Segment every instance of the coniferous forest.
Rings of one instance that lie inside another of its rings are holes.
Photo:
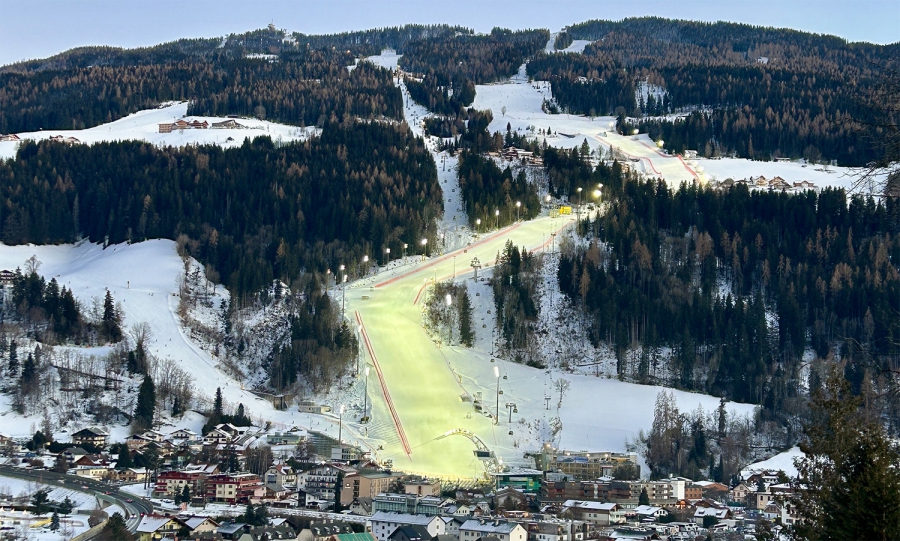
[[[569,27],[567,33],[574,39],[596,40],[585,48],[584,54],[539,54],[528,65],[529,76],[551,82],[556,103],[569,112],[596,115],[656,116],[679,111],[699,111],[687,121],[651,117],[641,124],[641,130],[664,140],[667,149],[679,152],[688,147],[707,155],[731,155],[759,159],[783,157],[837,160],[841,165],[863,165],[876,158],[877,153],[859,132],[861,121],[871,119],[870,99],[885,74],[897,69],[900,44],[885,46],[847,42],[837,37],[730,23],[708,23],[670,20],[650,17],[608,21],[590,21]],[[661,94],[634,92],[642,82],[660,88]],[[868,135],[878,138],[879,130]]]
[[[290,284],[304,272],[325,273],[343,263],[355,275],[366,271],[361,263],[364,254],[382,253],[387,246],[401,254],[401,244],[435,234],[434,218],[443,211],[434,162],[420,139],[415,139],[404,125],[354,122],[325,125],[321,137],[277,147],[267,136],[246,142],[239,148],[224,150],[215,145],[180,148],[157,148],[146,143],[130,142],[70,146],[53,142],[23,143],[16,159],[0,164],[0,190],[5,203],[2,219],[2,238],[7,244],[72,242],[82,237],[94,242],[117,243],[155,238],[178,239],[188,253],[204,263],[238,297],[253,294],[280,279]]]
[[[823,359],[846,360],[845,376],[855,393],[881,399],[882,413],[895,433],[900,429],[900,403],[883,392],[890,385],[890,370],[900,354],[900,276],[894,263],[900,258],[900,239],[897,235],[899,210],[895,198],[882,203],[830,189],[793,195],[736,188],[723,192],[684,186],[674,191],[652,180],[609,185],[609,212],[581,228],[590,243],[562,255],[558,272],[559,287],[590,315],[584,330],[595,344],[606,344],[615,351],[620,377],[696,390],[763,405],[763,419],[783,421],[796,412],[807,374],[809,388],[815,390],[825,378]],[[809,349],[815,354],[812,363],[803,353]]]

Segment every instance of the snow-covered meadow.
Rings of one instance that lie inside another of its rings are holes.
[[[187,116],[188,102],[166,104],[155,109],[142,110],[110,123],[82,130],[46,130],[18,133],[19,139],[40,141],[56,136],[73,137],[85,144],[114,141],[140,140],[159,146],[180,146],[200,144],[217,144],[225,148],[238,146],[243,143],[244,139],[267,135],[276,141],[280,140],[286,142],[306,139],[316,132],[316,128],[304,128],[255,119],[234,119],[244,128],[232,129],[189,129],[167,133],[159,133],[159,123],[170,123],[183,117],[189,120],[206,121],[210,124],[229,119],[223,117]],[[0,159],[14,158],[19,142],[3,141],[0,145]]]

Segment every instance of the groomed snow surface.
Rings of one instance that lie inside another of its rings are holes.
[[[188,102],[166,104],[160,108],[140,111],[113,122],[84,130],[52,130],[17,133],[21,140],[29,139],[37,141],[48,139],[53,136],[74,137],[85,144],[110,141],[141,140],[159,146],[181,146],[197,144],[217,144],[226,148],[240,146],[245,139],[268,135],[274,140],[289,141],[304,140],[317,131],[315,128],[303,128],[254,119],[239,118],[234,120],[245,128],[235,129],[189,129],[167,133],[159,133],[159,123],[170,123],[183,117],[189,120],[206,121],[210,124],[229,119],[223,117],[187,116]],[[0,141],[0,159],[14,158],[18,142]]]

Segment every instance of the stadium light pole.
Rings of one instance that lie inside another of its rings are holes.
[[[342,443],[342,417],[344,413],[345,409],[344,403],[340,405],[339,414],[339,436],[338,441],[340,447]]]
[[[494,365],[493,369],[496,380],[497,378],[496,399],[496,403],[495,412],[496,410],[495,424],[499,424],[499,400],[500,380],[500,376],[499,365]]]
[[[346,284],[348,276],[345,274],[343,275],[342,284],[342,320],[344,319],[345,315],[345,296]]]
[[[480,232],[481,219],[479,218],[477,219],[476,220],[476,232]]]
[[[389,247],[385,249],[386,258],[385,265],[389,264],[390,262],[390,256],[391,250]]]
[[[364,405],[364,418],[366,418],[366,422],[368,422],[368,411],[367,404],[368,390],[367,392],[368,384],[368,380],[370,369],[371,368],[367,365],[364,370],[365,374],[365,382]]]
[[[499,209],[496,209],[495,212],[496,221],[497,225],[497,229],[499,230],[499,217],[500,213]]]
[[[582,191],[582,187],[578,187],[577,189],[578,197],[579,197],[577,211],[577,218],[579,222],[580,220],[580,209],[582,201],[582,197],[581,195]]]
[[[521,202],[520,201],[516,201],[517,217],[517,223],[519,220],[519,210],[521,206]]]
[[[406,256],[406,251],[408,247],[408,245],[409,244],[405,243],[403,245],[403,255],[404,265],[406,262],[405,260]]]
[[[367,276],[368,272],[368,265],[369,257],[368,255],[364,255],[362,260],[363,264],[363,276]]]
[[[426,257],[427,242],[427,238],[423,238],[421,241],[422,248],[423,252],[422,251],[423,261],[427,256]]]

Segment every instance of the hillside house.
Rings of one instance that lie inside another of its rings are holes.
[[[625,523],[626,518],[625,513],[617,503],[606,503],[572,500],[568,500],[561,505],[561,513],[569,513],[573,519],[603,526]]]
[[[139,541],[156,541],[168,538],[173,538],[184,525],[178,518],[152,514],[143,515],[135,531]]]
[[[525,528],[522,524],[498,520],[480,519],[470,519],[460,526],[459,535],[460,541],[476,541],[483,538],[490,537],[495,537],[499,541],[527,541],[527,532]]]
[[[372,515],[370,520],[371,528],[371,532],[377,541],[387,541],[389,537],[397,528],[402,526],[417,525],[423,526],[431,536],[436,536],[440,534],[445,534],[445,523],[439,516],[429,516],[379,511]]]
[[[91,445],[100,448],[106,447],[109,435],[106,430],[90,427],[88,428],[84,428],[72,434],[72,443],[77,446],[86,445],[84,444]]]

